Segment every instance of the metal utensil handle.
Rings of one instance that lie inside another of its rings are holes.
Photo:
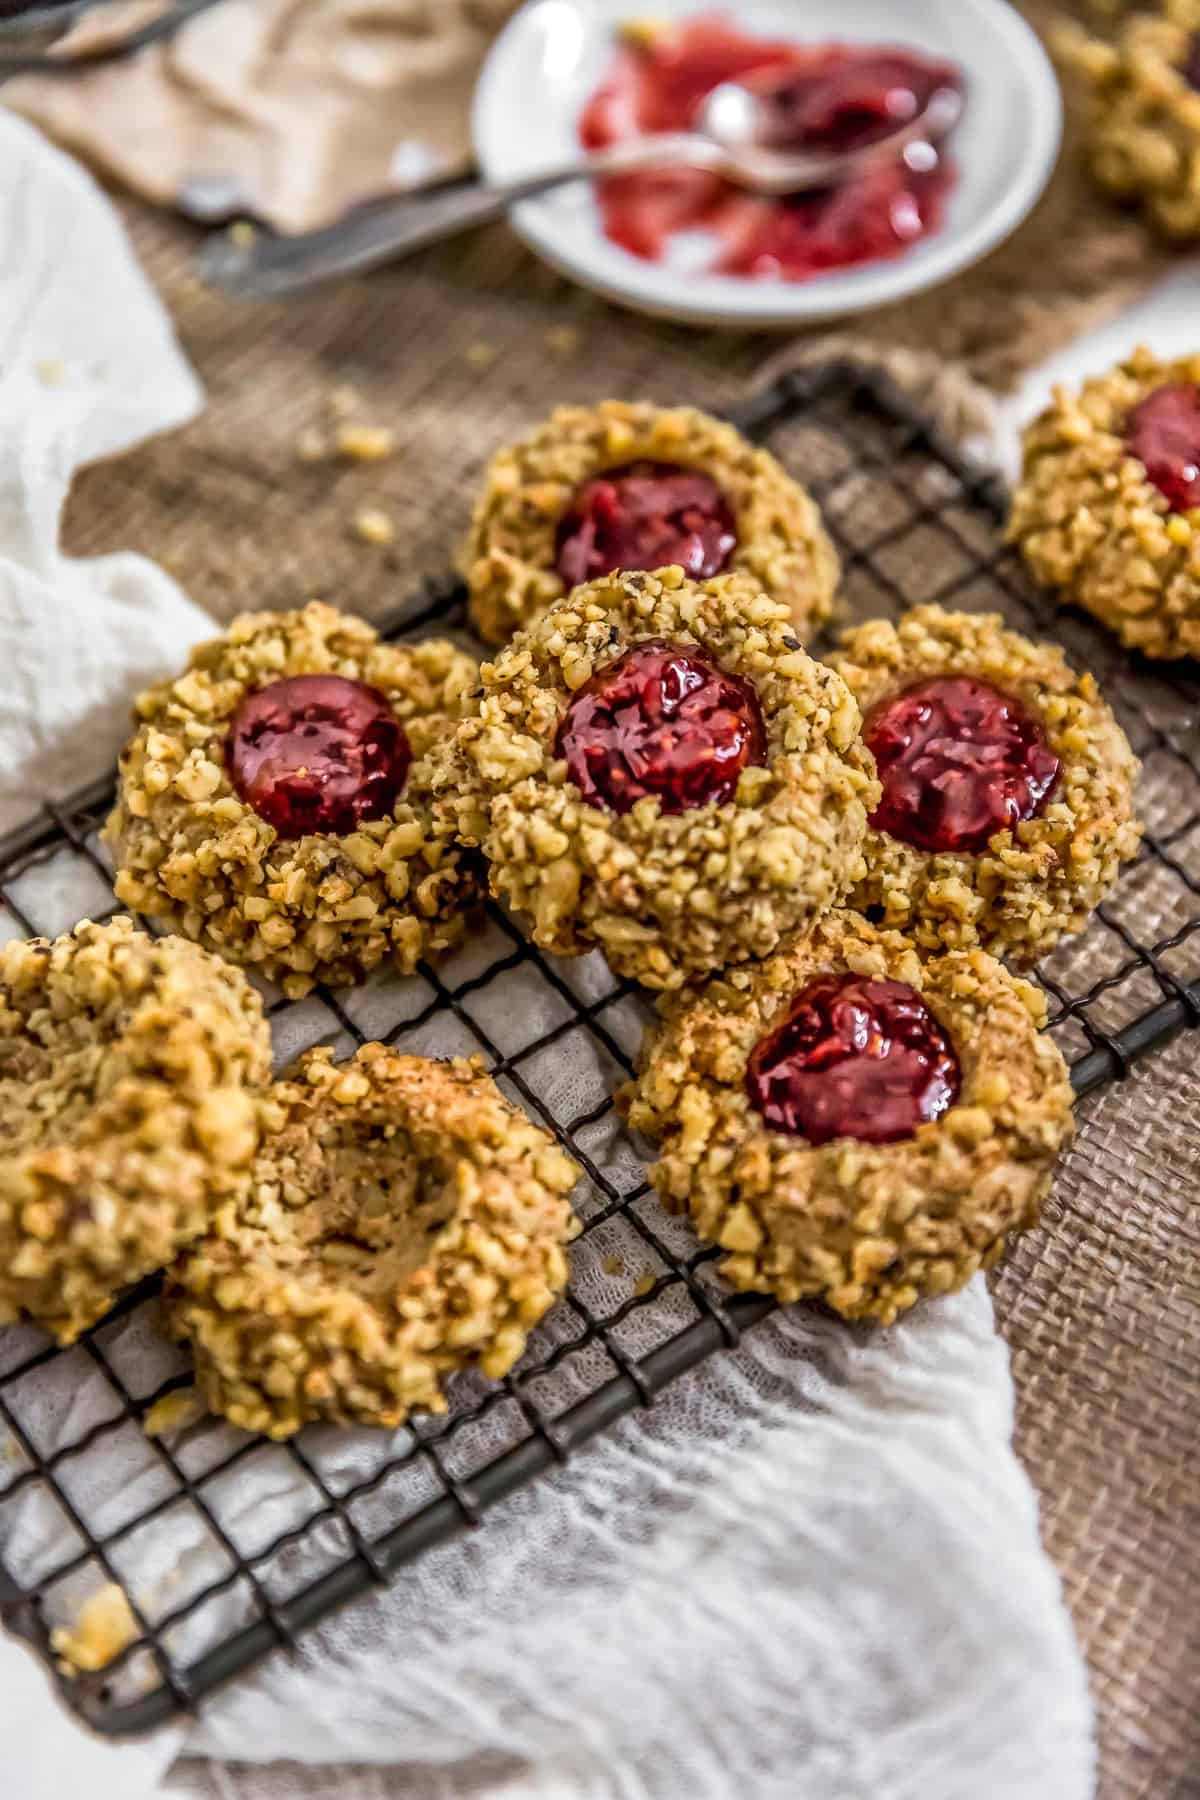
[[[135,28],[124,38],[67,54],[0,49],[0,81],[27,74],[65,77],[123,59],[138,50],[174,34],[194,17],[218,4],[222,0],[178,0],[167,11]]]
[[[724,157],[718,146],[696,136],[666,136],[617,145],[528,177],[498,186],[474,180],[456,181],[367,204],[326,228],[289,236],[261,236],[243,245],[226,236],[211,240],[201,257],[200,270],[203,279],[247,296],[276,296],[349,273],[363,271],[503,217],[511,206],[570,182],[664,164],[715,167]]]

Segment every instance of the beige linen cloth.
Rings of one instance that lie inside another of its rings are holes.
[[[162,205],[179,205],[199,216],[250,213],[287,232],[325,223],[356,202],[465,168],[469,159],[468,100],[484,47],[517,0],[227,0],[135,59],[102,67],[77,80],[25,77],[7,87],[3,98],[104,174]],[[64,48],[100,42],[126,26],[131,10],[121,6],[113,17],[99,11],[81,25]]]

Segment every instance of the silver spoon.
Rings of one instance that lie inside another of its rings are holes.
[[[893,133],[861,149],[839,153],[803,153],[779,147],[770,140],[778,124],[769,95],[759,95],[735,82],[717,86],[705,100],[695,132],[638,137],[577,158],[570,163],[504,184],[456,180],[364,204],[331,226],[292,236],[262,234],[242,244],[225,235],[211,239],[200,256],[199,271],[203,280],[245,297],[269,297],[299,290],[341,275],[366,270],[502,217],[512,205],[571,182],[652,168],[683,167],[709,171],[753,192],[778,196],[836,185],[880,158],[894,160],[916,143],[935,143],[950,133],[962,113],[962,95],[951,86],[936,88],[923,109]]]

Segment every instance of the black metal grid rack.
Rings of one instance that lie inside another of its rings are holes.
[[[100,1673],[59,1679],[67,1701],[94,1726],[113,1735],[149,1728],[184,1708],[434,1545],[477,1523],[491,1505],[548,1470],[773,1309],[767,1297],[727,1294],[689,1230],[660,1212],[612,1107],[612,1087],[627,1071],[647,1006],[594,957],[572,964],[543,956],[493,907],[483,934],[439,968],[297,1003],[270,1000],[274,1028],[289,1057],[310,1042],[333,1041],[346,1051],[373,1035],[425,1053],[481,1052],[505,1089],[553,1132],[585,1170],[570,1288],[507,1381],[455,1380],[446,1417],[371,1438],[370,1466],[347,1479],[324,1429],[275,1446],[208,1419],[150,1439],[140,1427],[152,1407],[190,1382],[184,1359],[153,1334],[156,1282],[143,1283],[73,1349],[60,1351],[31,1326],[0,1331],[0,1616],[56,1669],[50,1630],[105,1580],[125,1587],[140,1637]],[[1084,934],[1061,947],[1038,973],[1051,997],[1051,1022],[1081,1096],[1126,1073],[1133,1060],[1200,1016],[1200,681],[1129,658],[1088,619],[1058,609],[1032,589],[997,531],[1007,503],[1001,483],[971,466],[881,378],[837,365],[783,379],[741,410],[737,423],[772,446],[815,492],[843,557],[849,615],[895,614],[918,599],[1004,612],[1017,628],[1061,639],[1074,662],[1095,672],[1143,759],[1144,850]],[[11,934],[54,933],[116,909],[96,835],[112,799],[107,776],[0,841],[0,923]],[[298,1500],[287,1530],[253,1545],[231,1521],[229,1496],[253,1460],[284,1459]],[[145,1584],[159,1538],[183,1524],[209,1551],[204,1584],[189,1594]],[[450,589],[407,610],[394,634],[462,627],[462,596]],[[562,1093],[562,1045],[579,1033],[594,1053],[596,1092]],[[80,1431],[44,1395],[52,1385],[88,1396],[90,1422]],[[522,1008],[503,999],[520,970]]]

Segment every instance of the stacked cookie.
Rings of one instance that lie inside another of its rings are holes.
[[[237,971],[181,939],[153,939],[120,918],[105,927],[85,922],[59,941],[12,942],[0,954],[0,1322],[29,1313],[67,1343],[108,1311],[121,1287],[164,1265],[205,1229],[213,1209],[245,1191],[259,1138],[255,1093],[270,1075],[270,1039],[260,999]]]
[[[370,1044],[342,1066],[320,1049],[270,1084],[262,1005],[237,965],[296,996],[388,966],[405,974],[459,942],[487,886],[554,955],[602,951],[616,971],[665,996],[622,1106],[662,1148],[651,1174],[659,1194],[722,1248],[730,1281],[884,1320],[992,1263],[1012,1231],[1032,1222],[1070,1124],[1070,1086],[1036,990],[995,959],[1029,962],[1083,924],[1137,845],[1133,754],[1090,677],[989,619],[926,608],[849,631],[826,662],[804,647],[832,605],[837,563],[812,500],[771,457],[704,414],[613,403],[561,412],[490,466],[465,559],[472,619],[499,651],[481,667],[446,640],[397,646],[329,606],[247,615],[139,700],[108,828],[119,900],[181,935],[151,941],[123,921],[8,951],[0,965],[0,1087],[16,1153],[0,1176],[0,1308],[28,1310],[67,1340],[103,1313],[122,1284],[171,1262],[170,1305],[210,1405],[243,1426],[285,1436],[310,1418],[395,1425],[414,1407],[440,1407],[444,1377],[466,1363],[502,1375],[565,1282],[573,1165],[472,1063],[434,1063]]]
[[[0,954],[0,1322],[28,1313],[67,1344],[103,1316],[126,1286],[170,1264],[169,1317],[195,1347],[199,1383],[212,1407],[243,1427],[287,1437],[308,1419],[395,1425],[415,1406],[441,1411],[443,1377],[468,1364],[500,1376],[522,1355],[527,1334],[564,1286],[575,1168],[550,1137],[509,1103],[476,1061],[434,1062],[369,1045],[339,1069],[324,1050],[309,1051],[283,1081],[270,1083],[270,1039],[260,997],[239,970],[181,937],[151,938],[121,917],[104,926],[85,922],[56,942],[11,943]]]
[[[348,984],[385,961],[402,972],[459,942],[479,888],[477,862],[434,814],[429,755],[462,716],[478,675],[475,661],[445,641],[390,647],[362,622],[316,604],[298,613],[245,615],[221,640],[199,647],[182,674],[139,696],[107,835],[116,855],[118,897],[184,935],[150,938],[126,921],[82,926],[63,940],[10,945],[0,957],[0,1117],[13,1153],[0,1169],[0,1319],[30,1313],[67,1343],[106,1312],[125,1285],[170,1264],[169,1317],[195,1347],[199,1383],[212,1406],[240,1425],[285,1437],[310,1418],[394,1426],[415,1406],[441,1409],[444,1377],[467,1364],[503,1375],[565,1282],[575,1168],[553,1140],[507,1101],[476,1062],[436,1063],[369,1045],[341,1068],[315,1050],[273,1085],[262,1000],[235,962],[301,995],[319,981]]]

